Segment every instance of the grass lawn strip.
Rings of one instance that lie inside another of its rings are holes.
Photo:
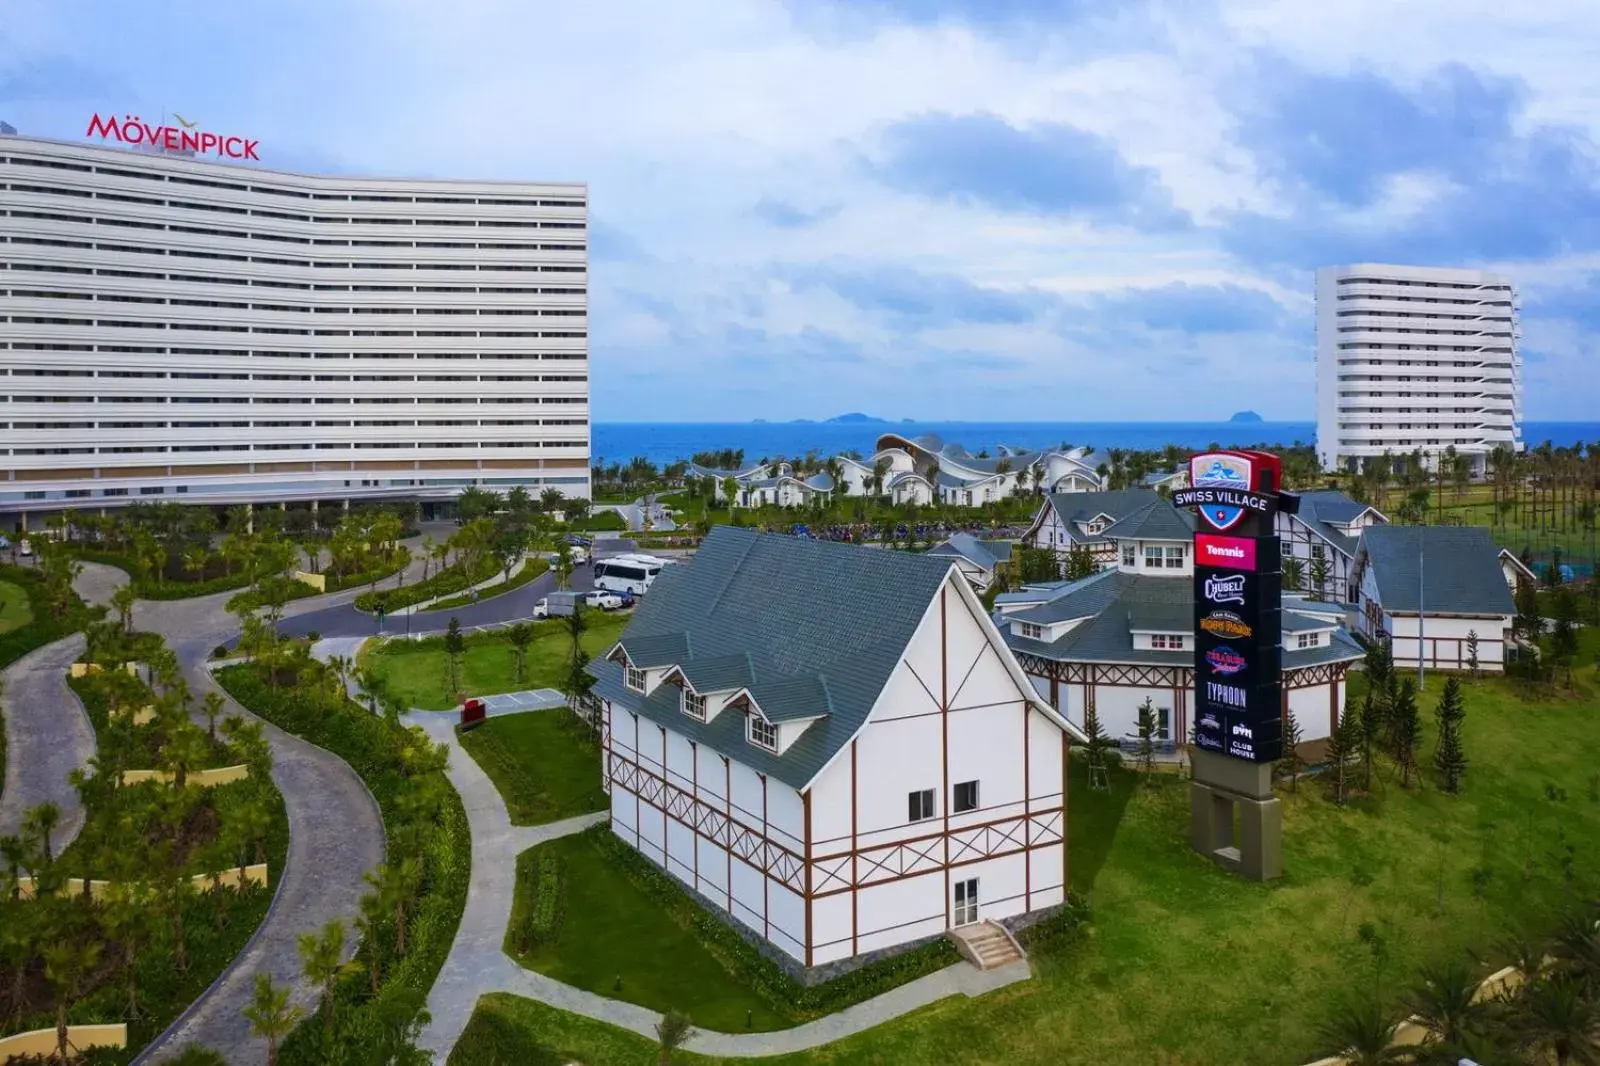
[[[585,735],[565,707],[489,718],[481,725],[458,736],[459,743],[475,759],[495,785],[506,805],[512,825],[538,825],[606,809],[608,801],[600,783],[600,753],[598,744]]]
[[[425,608],[424,612],[457,608],[490,599],[521,587],[535,580],[547,572],[549,564],[544,558],[528,560],[518,572],[508,580],[481,590],[476,601],[469,594],[449,598]]]
[[[33,617],[27,590],[21,586],[7,581],[0,581],[0,633],[6,633],[26,625]]]
[[[540,846],[519,857],[517,891],[506,939],[506,952],[523,965],[569,984],[660,1011],[673,1008],[686,1012],[700,1027],[730,1033],[782,1029],[839,1010],[960,961],[954,945],[942,939],[819,985],[803,988],[757,951],[732,928],[691,899],[679,884],[615,837],[608,826],[602,825]]]
[[[1340,809],[1327,801],[1325,784],[1309,777],[1284,802],[1285,877],[1273,884],[1252,884],[1226,874],[1188,847],[1188,783],[1170,774],[1148,789],[1129,771],[1113,771],[1109,792],[1089,792],[1084,765],[1075,761],[1069,781],[1071,882],[1093,907],[1093,935],[1065,948],[1032,951],[1037,978],[975,1000],[951,999],[810,1053],[772,1058],[773,1063],[959,1062],[984,1064],[1073,1063],[1143,1066],[1162,1061],[1193,1066],[1306,1063],[1328,1053],[1316,1033],[1343,996],[1376,992],[1395,1004],[1421,964],[1486,951],[1508,928],[1550,915],[1568,894],[1562,864],[1570,860],[1576,885],[1593,884],[1600,871],[1600,779],[1590,754],[1600,740],[1593,669],[1583,669],[1578,694],[1538,699],[1501,678],[1466,683],[1465,750],[1470,761],[1462,795],[1442,795],[1432,774],[1433,708],[1444,678],[1432,673],[1422,697],[1424,785],[1404,791],[1385,761],[1372,794]],[[524,1039],[590,1065],[638,1061],[649,1041],[514,997],[486,997],[451,1061],[465,1063]],[[1361,934],[1363,927],[1384,941],[1381,968]],[[1472,873],[1489,870],[1480,899]]]
[[[560,619],[532,623],[536,636],[526,650],[524,678],[517,680],[514,650],[503,630],[468,635],[462,665],[462,687],[467,694],[477,696],[540,688],[559,688],[571,642]],[[412,709],[447,710],[457,706],[449,690],[447,663],[442,638],[434,637],[419,641],[393,639],[368,645],[367,660],[389,689]],[[584,616],[587,627],[581,645],[593,657],[604,653],[615,641],[628,619],[622,614],[587,611]]]

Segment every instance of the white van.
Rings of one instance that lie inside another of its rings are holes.
[[[636,596],[644,595],[668,561],[654,556],[630,553],[605,558],[594,565],[594,588],[615,592],[628,592]]]

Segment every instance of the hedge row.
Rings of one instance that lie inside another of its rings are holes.
[[[44,602],[41,576],[36,569],[0,564],[0,579],[18,585],[27,593],[32,617],[28,624],[0,635],[0,669],[8,665],[37,648],[71,634],[82,628],[85,620],[85,607],[75,595],[65,618],[54,617]]]
[[[408,818],[407,802],[417,779],[404,776],[392,725],[348,700],[329,712],[293,688],[271,688],[256,665],[246,664],[217,671],[218,681],[244,706],[271,723],[343,758],[365,782],[380,806],[389,840],[386,862],[392,865],[414,856],[424,859],[425,877],[407,920],[407,953],[397,962],[389,960],[377,995],[371,995],[365,975],[343,982],[338,989],[339,1004],[331,1033],[325,1031],[320,1017],[308,1019],[286,1039],[279,1053],[282,1066],[333,1062],[380,1065],[403,1061],[416,1019],[451,948],[465,904],[471,866],[471,841],[466,815],[457,792],[443,779],[444,803],[420,833],[399,833]],[[399,842],[406,838],[418,840],[420,853],[405,854]],[[393,927],[377,935],[392,938]],[[325,672],[320,663],[308,668]]]
[[[522,895],[516,896],[509,927],[516,954],[524,955],[552,941],[560,927],[565,907],[565,876],[560,858],[548,849],[535,848],[518,855],[516,868],[518,882],[531,879],[534,885],[531,906]]]
[[[158,584],[140,575],[143,569],[134,558],[119,553],[71,545],[70,550],[74,558],[84,561],[100,563],[115,567],[127,573],[138,597],[147,600],[173,600],[197,597],[246,587],[250,583],[248,575],[244,570],[204,581],[191,581],[166,578]]]
[[[492,557],[479,561],[470,573],[460,564],[453,565],[422,582],[399,589],[364,592],[356,597],[354,604],[358,610],[370,612],[396,610],[462,590],[494,576],[499,571],[498,564]]]
[[[734,929],[695,902],[674,879],[615,836],[606,824],[587,829],[584,835],[632,881],[682,924],[690,926],[709,950],[735,976],[779,1012],[800,1021],[838,1011],[961,961],[958,951],[948,939],[942,937],[918,948],[868,965],[819,985],[804,987],[758,951]]]

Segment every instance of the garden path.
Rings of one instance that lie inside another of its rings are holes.
[[[60,809],[61,819],[51,837],[51,851],[58,856],[77,836],[85,820],[80,798],[68,779],[71,771],[85,767],[96,752],[95,733],[79,698],[67,685],[68,668],[83,652],[85,644],[82,634],[75,634],[33,650],[9,666],[3,673],[3,712],[7,751],[4,786],[0,791],[0,836],[19,834],[27,810],[50,801]]]
[[[448,773],[466,808],[472,835],[473,867],[468,899],[456,940],[427,1002],[432,1019],[418,1043],[444,1059],[464,1031],[481,994],[504,991],[526,996],[551,1006],[624,1028],[652,1039],[660,1015],[644,1007],[600,996],[517,966],[502,950],[515,890],[516,856],[531,846],[581,831],[608,818],[604,811],[534,828],[511,826],[504,803],[491,780],[469,755],[456,755],[453,714],[413,710],[403,720],[423,728],[433,741],[449,744],[452,751]],[[728,1057],[759,1057],[814,1048],[867,1029],[952,995],[977,996],[1032,976],[1026,960],[985,972],[961,962],[831,1015],[783,1031],[739,1034],[697,1031],[685,1047],[698,1053]]]

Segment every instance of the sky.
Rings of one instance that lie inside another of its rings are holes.
[[[0,27],[0,117],[24,133],[80,141],[95,110],[150,117],[177,110],[206,128],[258,138],[263,166],[337,173],[587,182],[591,206],[591,371],[595,421],[670,421],[823,418],[854,410],[888,418],[1061,421],[1215,419],[1249,408],[1274,421],[1314,418],[1314,268],[1353,261],[1465,266],[1509,273],[1521,288],[1526,419],[1592,421],[1600,410],[1600,43],[1591,0],[1343,0],[1335,5],[1283,0],[609,0],[601,5],[524,0],[6,0]]]

